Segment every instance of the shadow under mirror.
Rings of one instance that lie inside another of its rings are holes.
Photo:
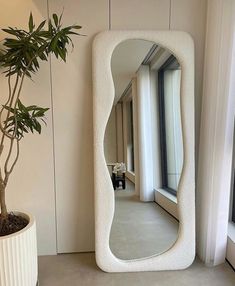
[[[168,250],[177,241],[179,224],[178,220],[177,193],[183,162],[183,151],[180,106],[180,94],[181,68],[176,58],[167,50],[155,43],[143,40],[126,40],[116,47],[112,56],[111,66],[115,90],[115,96],[113,108],[107,126],[104,141],[104,151],[107,165],[113,185],[113,190],[115,198],[115,211],[110,236],[110,248],[114,255],[121,259],[137,259],[159,254]]]

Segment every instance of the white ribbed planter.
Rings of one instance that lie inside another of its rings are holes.
[[[34,217],[28,214],[18,212],[14,212],[15,214],[19,214],[29,220],[29,224],[25,228],[18,232],[13,234],[2,237],[0,237],[0,286],[35,286],[37,283],[38,270],[37,261],[37,255],[36,232],[36,225]]]

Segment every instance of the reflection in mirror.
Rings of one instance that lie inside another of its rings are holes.
[[[114,255],[121,259],[137,259],[159,254],[169,249],[177,241],[178,230],[177,193],[183,162],[183,152],[180,107],[180,93],[181,71],[180,65],[175,57],[167,50],[152,42],[141,40],[127,40],[118,45],[113,52],[111,66],[115,90],[115,96],[114,103],[106,129],[104,144],[105,157],[112,181],[115,198],[115,211],[110,236],[110,248]]]
[[[181,70],[178,62],[174,56],[170,56],[158,72],[159,98],[160,129],[161,154],[162,174],[162,188],[174,194],[175,195],[177,190],[182,168],[183,160],[183,155],[180,112],[180,86]]]

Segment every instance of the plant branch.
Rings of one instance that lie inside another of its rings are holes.
[[[8,173],[7,166],[8,168],[8,163],[11,156],[14,142],[14,139],[11,139],[10,146],[6,160],[4,165],[4,169],[5,175],[4,182],[5,184],[5,180]]]
[[[12,94],[11,85],[11,76],[9,76],[8,79],[8,85],[9,95],[7,100],[5,104],[7,105],[9,102],[11,98],[11,92]]]
[[[16,112],[16,108],[18,100],[19,99],[23,84],[25,75],[26,72],[24,72],[23,76],[22,76],[20,85],[17,95],[14,106],[14,110],[15,124],[15,128],[13,136],[14,140],[16,137],[17,129],[17,125]]]
[[[4,167],[5,176],[3,182],[5,187],[6,187],[8,180],[8,179],[14,168],[19,158],[19,140],[16,139],[12,139],[11,141],[9,150],[8,154]],[[10,158],[12,154],[14,142],[16,140],[16,156],[9,170],[8,171],[8,166]],[[2,181],[2,176],[1,179]]]
[[[4,135],[10,139],[16,139],[15,135],[17,127],[18,126],[14,126],[16,127],[13,135],[9,134],[5,129],[6,128],[2,126],[2,123],[0,119],[0,129],[3,133]],[[22,75],[20,84],[19,89],[15,100],[14,107],[14,111],[16,108],[17,102],[19,98],[22,88],[25,75],[26,71]],[[12,107],[13,101],[13,96],[12,98],[10,107]],[[1,110],[0,115],[1,117],[1,114],[3,110]],[[8,117],[10,112],[8,110]]]
[[[14,103],[14,98],[18,84],[19,79],[19,75],[17,73],[16,81],[13,89],[13,93],[11,94],[10,77],[10,75],[8,80],[9,90],[9,97],[5,105],[7,105],[10,100],[10,104],[9,107],[12,107],[13,101]],[[2,114],[4,110],[4,107],[2,107],[0,113],[0,129],[2,132],[2,136],[0,146],[0,156],[1,156],[3,149],[3,145],[5,136],[7,136],[8,138],[12,138],[8,136],[9,134],[5,131],[6,123],[5,124],[3,128],[2,123],[2,119],[1,121]],[[6,117],[6,121],[8,119],[10,115],[10,111],[8,110]]]
[[[12,95],[11,84],[11,76],[9,76],[8,79],[8,91],[9,95],[7,100],[5,104],[6,105],[8,104],[10,100]],[[1,156],[3,148],[4,138],[5,138],[5,134],[3,132],[0,145],[0,156]],[[4,109],[3,106],[0,112],[0,122],[1,120],[1,116]],[[10,70],[11,72],[11,69]]]
[[[16,139],[16,144],[17,142],[16,149],[16,156],[14,162],[13,162],[11,167],[10,167],[9,171],[7,171],[8,176],[11,174],[18,160],[19,156],[19,140]],[[4,180],[5,182],[5,179]]]

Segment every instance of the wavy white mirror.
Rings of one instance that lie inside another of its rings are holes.
[[[95,202],[96,252],[97,264],[105,271],[111,272],[183,269],[190,265],[194,258],[195,252],[194,159],[194,51],[192,39],[189,35],[183,32],[129,31],[114,31],[100,33],[94,41],[93,50],[94,117],[94,140]]]

